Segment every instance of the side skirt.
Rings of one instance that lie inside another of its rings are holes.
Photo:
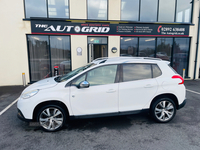
[[[101,114],[87,115],[74,116],[70,116],[71,121],[72,120],[76,119],[80,119],[95,118],[105,117],[116,116],[129,115],[133,114],[144,113],[148,113],[149,111],[149,109],[143,109],[141,110],[130,111],[124,112],[110,113]]]

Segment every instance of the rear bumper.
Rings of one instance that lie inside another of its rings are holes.
[[[33,121],[30,119],[26,119],[20,110],[18,109],[17,117],[21,120],[27,122]]]
[[[184,107],[186,103],[186,98],[178,107],[177,109],[180,109]]]

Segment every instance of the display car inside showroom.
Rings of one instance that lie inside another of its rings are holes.
[[[3,0],[0,3],[0,13],[5,15],[1,15],[0,33],[0,68],[4,72],[0,77],[0,86],[13,85],[22,85],[24,80],[26,85],[33,83],[42,79],[54,76],[55,74],[63,75],[100,57],[147,57],[158,58],[169,61],[171,66],[181,75],[186,79],[199,79],[199,73],[200,56],[199,47],[199,0],[103,0],[26,0],[20,1],[12,0],[12,6],[9,1]],[[21,79],[23,74],[25,80]]]

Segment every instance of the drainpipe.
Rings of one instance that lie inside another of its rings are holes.
[[[197,41],[196,45],[197,43],[196,48],[196,52],[195,61],[194,74],[193,80],[195,80],[196,76],[196,72],[197,62],[198,53],[199,43],[199,39],[200,25],[200,0],[199,1],[199,14],[198,21],[199,19],[198,26],[198,30],[197,37]],[[194,2],[194,0],[192,1]],[[194,3],[192,4],[194,5]]]

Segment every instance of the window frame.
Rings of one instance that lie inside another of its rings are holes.
[[[70,0],[68,0],[68,5],[69,17],[67,18],[57,18],[49,17],[48,4],[48,0],[44,0],[46,1],[46,7],[47,17],[33,17],[35,16],[28,18],[27,19],[26,12],[26,2],[25,1],[27,0],[23,0],[24,8],[24,18],[26,18],[22,20],[31,20],[31,18],[41,18],[54,19],[59,19],[64,20],[72,18],[70,16]]]
[[[38,81],[32,81],[31,78],[31,69],[30,56],[29,47],[28,36],[32,35],[32,36],[36,35],[34,36],[47,36],[49,44],[48,46],[49,52],[50,69],[51,73],[51,77],[53,77],[53,73],[51,59],[51,49],[50,45],[51,39],[50,41],[50,36],[59,36],[57,35],[53,35],[39,34],[26,34],[27,50],[28,60],[29,76],[29,81],[31,81],[27,84],[31,84],[36,82]],[[71,47],[71,36],[69,35],[59,35],[60,36],[69,36],[70,52],[72,48]],[[70,71],[72,71],[72,58],[70,54],[70,61],[71,59],[70,67]]]
[[[99,20],[101,21],[108,21],[109,19],[109,0],[107,0],[107,19],[106,20]],[[88,0],[86,0],[86,6],[87,16],[87,20],[98,20],[100,19],[89,19],[88,16],[88,7],[89,9],[88,4],[89,4]],[[121,16],[121,13],[120,14]],[[121,18],[120,17],[120,19],[121,19]]]

